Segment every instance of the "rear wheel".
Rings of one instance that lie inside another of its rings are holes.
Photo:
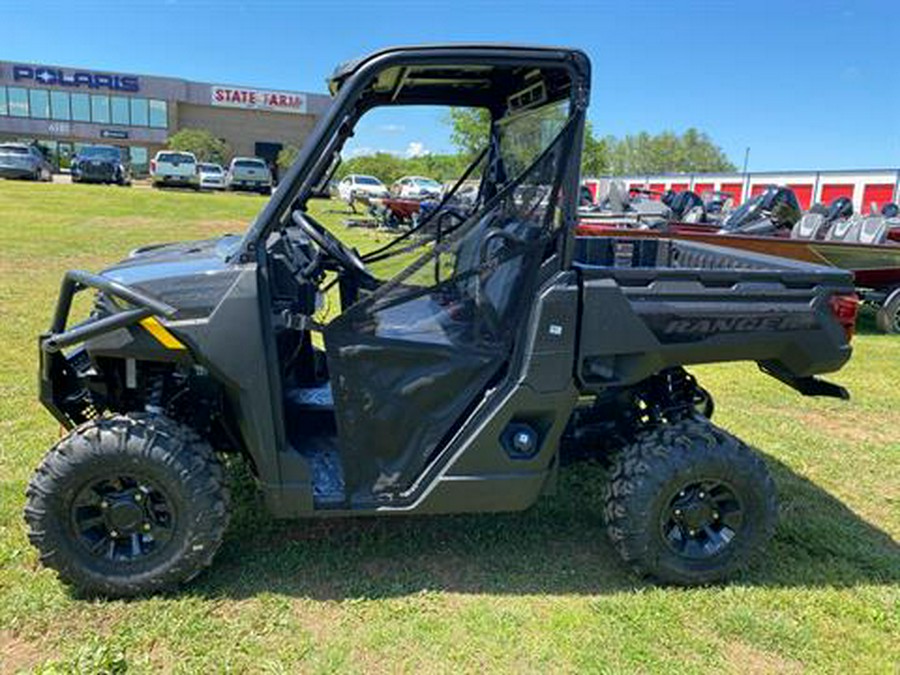
[[[720,582],[741,569],[766,545],[774,529],[777,512],[776,494],[773,482],[762,460],[742,442],[705,420],[692,418],[661,426],[644,434],[616,457],[605,496],[605,513],[608,535],[622,558],[640,573],[648,574],[665,583],[692,585]]]
[[[886,333],[893,334],[900,333],[900,288],[893,290],[888,296],[876,313],[876,324],[879,330]]]
[[[63,581],[87,593],[111,596],[128,596],[167,589],[192,578],[211,562],[226,529],[228,496],[221,467],[210,446],[196,439],[190,431],[162,417],[145,415],[118,416],[91,421],[70,432],[46,456],[28,484],[25,517],[31,542],[38,550],[43,564],[56,570]]]

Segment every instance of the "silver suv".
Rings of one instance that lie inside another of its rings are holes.
[[[20,143],[1,143],[0,148],[0,177],[7,178],[17,178],[47,181],[52,180],[52,166],[37,146]]]

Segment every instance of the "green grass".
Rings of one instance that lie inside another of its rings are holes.
[[[74,596],[40,565],[26,539],[20,513],[27,476],[58,435],[58,427],[35,400],[36,334],[47,326],[63,270],[74,267],[97,270],[142,244],[241,231],[265,202],[253,196],[159,193],[150,190],[0,182],[0,476],[0,672],[295,672],[300,671],[409,672],[773,672],[894,673],[900,669],[900,527],[900,389],[897,384],[900,338],[869,333],[858,336],[852,364],[833,378],[855,394],[851,402],[805,399],[759,373],[751,363],[694,369],[717,399],[717,421],[763,451],[774,474],[781,498],[780,523],[768,556],[735,583],[724,587],[687,590],[653,587],[624,571],[604,538],[599,497],[604,472],[590,465],[564,470],[558,496],[520,514],[323,522],[273,522],[249,486],[240,481],[232,527],[212,569],[176,595],[129,601],[89,601]],[[372,247],[377,236],[357,228],[347,231],[331,203],[315,203],[315,212],[355,245]]]

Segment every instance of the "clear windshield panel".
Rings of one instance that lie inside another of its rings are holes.
[[[544,124],[508,125],[498,134],[500,146],[505,141],[511,145],[494,153],[487,172],[504,172],[507,178],[498,193],[466,219],[433,225],[407,246],[397,246],[398,254],[371,265],[402,264],[404,269],[325,327],[325,337],[342,453],[348,460],[347,486],[358,492],[399,494],[411,487],[446,441],[454,426],[480,399],[480,393],[501,381],[534,295],[540,263],[556,248],[558,186],[572,134],[554,104]]]

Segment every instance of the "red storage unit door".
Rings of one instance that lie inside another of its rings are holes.
[[[751,187],[750,197],[754,197],[760,194],[766,190],[769,186],[769,184],[756,184]]]
[[[652,191],[661,193],[665,191],[665,184],[650,184],[648,188]],[[661,195],[651,195],[651,198],[658,201],[661,197]]]
[[[820,201],[825,205],[829,205],[835,200],[841,197],[846,197],[852,200],[854,191],[854,184],[824,184],[821,191]]]
[[[634,182],[629,184],[629,190],[632,190],[637,188],[640,189],[644,188],[645,183],[636,183]]]
[[[813,188],[813,186],[808,184],[790,184],[786,186],[793,190],[798,200],[801,209],[808,210],[811,204]]]
[[[733,202],[733,206],[737,207],[741,204],[743,183],[722,183],[720,192],[728,193],[732,198]]]
[[[598,187],[598,181],[585,181],[584,184],[587,187],[591,194],[592,201],[596,202]]]
[[[671,190],[675,192],[680,192],[685,191],[689,188],[687,183],[673,183],[671,186]]]
[[[704,192],[706,192],[714,190],[714,183],[695,183],[693,192],[694,191],[697,195],[702,196]]]
[[[861,213],[866,214],[870,213],[870,208],[874,208],[874,212],[878,212],[884,204],[892,201],[894,193],[894,184],[866,184],[863,193]]]

